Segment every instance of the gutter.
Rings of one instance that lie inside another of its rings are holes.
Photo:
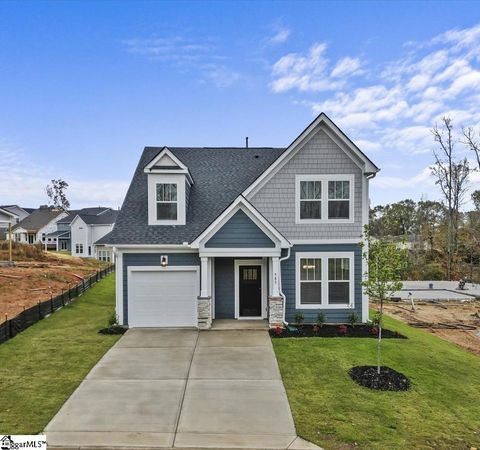
[[[283,299],[283,323],[287,324],[288,326],[288,322],[286,322],[286,297],[282,290],[281,266],[281,262],[289,259],[291,255],[291,247],[288,247],[286,256],[282,258],[279,258],[279,272],[278,276],[279,280],[279,289],[280,287],[279,293],[280,295]]]

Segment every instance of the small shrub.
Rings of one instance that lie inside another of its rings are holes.
[[[118,319],[115,313],[116,312],[112,312],[110,316],[109,317],[108,322],[108,326],[111,327],[118,324]]]
[[[302,326],[302,325],[304,321],[304,314],[301,312],[296,312],[294,316],[294,321],[297,326]]]
[[[371,326],[370,333],[374,336],[378,336],[378,327],[374,326],[372,328]]]
[[[348,331],[348,327],[346,325],[342,324],[343,325],[339,325],[338,330],[340,334],[344,336],[346,335]]]
[[[45,278],[52,281],[64,282],[65,280],[63,277],[58,274],[54,272],[48,272],[45,274]]]
[[[348,319],[348,323],[353,327],[359,322],[359,318],[355,311],[353,311],[349,314]]]
[[[283,327],[278,326],[274,328],[274,332],[277,337],[278,335],[278,337],[282,335],[284,331]]]
[[[316,324],[316,326],[321,327],[324,325],[325,321],[325,314],[323,312],[319,312],[317,315]]]
[[[428,280],[426,281],[433,280],[431,281],[441,280],[445,279],[445,273],[441,266],[440,265],[435,263],[431,263],[431,264],[426,265],[423,271],[422,278],[424,280]]]

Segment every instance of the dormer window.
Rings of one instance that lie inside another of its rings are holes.
[[[148,193],[148,225],[185,225],[186,223],[188,200],[190,189],[193,184],[193,179],[188,169],[169,149],[164,148],[145,166],[144,171],[147,175]]]
[[[178,217],[177,183],[156,183],[156,216],[157,220],[161,221],[166,220],[172,220],[176,221]]]

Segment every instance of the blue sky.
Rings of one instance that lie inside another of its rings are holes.
[[[428,129],[445,113],[451,116],[456,126],[480,126],[480,11],[479,2],[186,2],[94,1],[16,2],[0,1],[0,202],[36,206],[45,202],[44,186],[53,178],[62,178],[70,182],[69,197],[73,207],[98,205],[120,206],[144,145],[241,146],[248,134],[252,146],[287,146],[321,110],[326,112],[383,170],[372,183],[371,196],[373,204],[390,202],[409,197],[435,199],[439,194],[428,171],[435,145]],[[472,189],[480,187],[478,174],[472,176]]]

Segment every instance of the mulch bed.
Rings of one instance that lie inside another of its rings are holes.
[[[288,325],[287,329],[279,328],[270,329],[270,336],[273,338],[308,337],[348,337],[371,338],[378,338],[378,328],[371,325],[357,325],[353,326],[344,324],[338,325],[326,324],[321,326],[309,325],[296,326]],[[407,339],[405,336],[397,332],[382,328],[382,339],[394,338]]]
[[[377,366],[357,366],[350,369],[349,374],[352,379],[359,385],[372,389],[386,391],[407,391],[410,387],[410,381],[405,375],[386,366],[381,366],[380,375],[377,371]]]
[[[118,325],[113,325],[106,328],[100,329],[99,332],[100,334],[111,335],[115,335],[124,334],[128,329],[129,328]]]

